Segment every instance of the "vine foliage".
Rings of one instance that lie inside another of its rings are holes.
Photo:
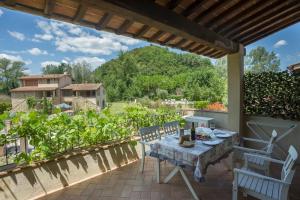
[[[300,120],[300,76],[291,75],[285,71],[283,72],[273,72],[251,73],[246,73],[244,77],[244,89],[245,93],[244,100],[244,110],[245,114],[250,115],[257,115],[270,117],[287,119],[294,120]]]

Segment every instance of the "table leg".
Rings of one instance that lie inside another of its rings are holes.
[[[178,172],[180,169],[179,165],[178,167],[177,165],[169,174],[164,180],[164,183],[168,183]]]
[[[161,159],[157,158],[156,163],[156,169],[157,183],[160,183],[160,160]]]
[[[180,168],[179,170],[185,182],[193,196],[195,200],[199,200],[199,198],[193,188],[186,175],[181,167]]]

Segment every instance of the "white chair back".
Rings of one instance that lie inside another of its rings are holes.
[[[149,127],[144,127],[139,129],[139,134],[141,138],[142,141],[147,142],[148,142],[162,138],[160,136],[160,127],[158,126],[151,126]]]
[[[173,122],[168,122],[163,125],[164,134],[166,135],[170,135],[174,134],[179,135],[180,132],[179,123],[178,121],[171,121]]]
[[[266,147],[266,152],[270,154],[271,154],[273,149],[274,143],[276,139],[278,134],[277,134],[276,130],[273,130],[272,135],[267,146]]]
[[[298,154],[294,146],[291,145],[289,148],[288,153],[288,155],[285,161],[282,169],[281,178],[282,180],[290,183],[293,177],[294,173],[293,167],[298,157]]]

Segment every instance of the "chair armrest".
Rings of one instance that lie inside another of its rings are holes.
[[[260,155],[254,154],[246,153],[244,154],[246,162],[249,160],[247,159],[251,157],[256,158],[258,158],[268,161],[275,163],[282,164],[283,166],[284,162],[284,161],[276,159],[273,159],[273,158]]]
[[[261,154],[268,155],[270,154],[266,152],[266,151],[254,149],[243,147],[235,145],[234,144],[233,148],[238,150],[241,151],[247,152],[250,153],[256,153]]]
[[[290,185],[290,183],[274,178],[266,176],[259,174],[249,171],[242,169],[240,169],[234,168],[234,174],[235,176],[239,174],[242,174],[254,177],[261,179],[270,181],[279,183],[280,184],[286,185]]]
[[[250,138],[243,137],[242,136],[241,141],[246,141],[257,142],[267,144],[270,142],[268,141],[266,141],[258,139]]]

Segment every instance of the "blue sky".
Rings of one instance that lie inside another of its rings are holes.
[[[0,8],[0,57],[5,57],[14,60],[20,60],[26,63],[28,69],[27,73],[36,74],[41,73],[42,67],[48,64],[57,64],[61,62],[72,63],[80,62],[84,61],[90,63],[92,67],[98,66],[111,59],[116,57],[120,51],[125,51],[144,46],[151,45],[147,42],[96,30],[44,18],[10,10],[4,8]],[[281,61],[281,68],[284,69],[289,65],[300,61],[300,23],[298,23],[259,41],[247,46],[247,52],[258,46],[264,46],[270,51],[274,51],[279,57]]]

